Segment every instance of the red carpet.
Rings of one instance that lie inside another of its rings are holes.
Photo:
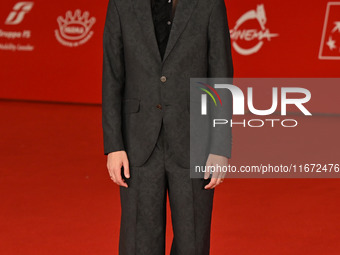
[[[118,254],[117,250],[120,212],[118,187],[110,180],[106,168],[106,158],[103,154],[101,127],[101,111],[100,106],[0,101],[1,126],[0,161],[0,255],[65,255],[72,254],[111,255]],[[227,179],[216,191],[213,216],[212,244],[211,255],[306,255],[340,255],[340,202],[340,179]],[[340,117],[315,117],[311,118],[297,117],[301,125],[296,129],[272,128],[251,129],[234,128],[234,146],[232,163],[257,164],[270,162],[279,163],[339,163],[339,139]],[[169,221],[167,250],[169,250],[171,238],[171,226]]]

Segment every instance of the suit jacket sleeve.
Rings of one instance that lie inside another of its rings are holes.
[[[104,146],[104,154],[106,155],[111,152],[124,150],[124,145],[122,137],[121,125],[121,106],[122,94],[124,86],[125,78],[123,47],[122,36],[120,24],[120,20],[117,8],[113,0],[109,0],[106,16],[103,37],[103,62],[102,85],[102,122]]]
[[[228,24],[225,4],[224,0],[216,0],[212,10],[210,17],[208,39],[209,37],[209,68],[208,77],[215,78],[229,78],[227,83],[232,84],[233,72],[233,67],[231,51],[230,36]],[[214,128],[212,128],[211,135],[210,153],[223,156],[230,158],[231,157],[232,135],[230,123],[223,125],[218,125]],[[230,91],[226,89],[220,89],[218,92],[221,98],[222,104],[217,106],[211,104],[211,118],[222,119],[227,119],[229,122],[232,118],[232,95]]]

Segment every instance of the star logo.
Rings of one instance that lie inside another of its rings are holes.
[[[327,5],[324,24],[321,41],[319,53],[319,59],[326,60],[340,60],[340,2],[329,2]]]
[[[336,49],[335,42],[330,35],[328,42],[326,43],[330,50],[332,50]]]

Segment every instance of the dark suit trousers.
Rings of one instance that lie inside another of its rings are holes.
[[[166,131],[163,126],[159,135],[157,143],[150,157],[142,167],[130,167],[130,177],[127,182],[129,186],[128,188],[120,187],[121,204],[122,212],[120,233],[119,250],[119,255],[161,255],[165,254],[166,205],[167,192],[169,195],[174,236],[171,250],[171,255],[208,255],[210,246],[210,235],[211,217],[213,202],[214,190],[206,190],[203,188],[207,181],[202,179],[191,179],[189,169],[184,169],[177,165],[173,159],[173,154],[168,145]]]

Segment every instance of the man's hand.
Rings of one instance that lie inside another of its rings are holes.
[[[108,154],[107,161],[107,166],[110,176],[113,181],[114,182],[119,185],[127,188],[128,187],[127,183],[123,180],[121,172],[122,165],[124,169],[124,175],[126,178],[130,178],[129,164],[126,152],[124,151],[115,151],[117,152],[112,152]]]
[[[205,171],[204,179],[208,179],[211,171],[212,172],[213,170],[211,181],[203,188],[208,189],[212,189],[214,188],[222,182],[223,182],[223,178],[225,177],[226,172],[223,172],[223,167],[228,165],[228,158],[223,156],[213,154],[209,154],[206,164],[206,173]]]

